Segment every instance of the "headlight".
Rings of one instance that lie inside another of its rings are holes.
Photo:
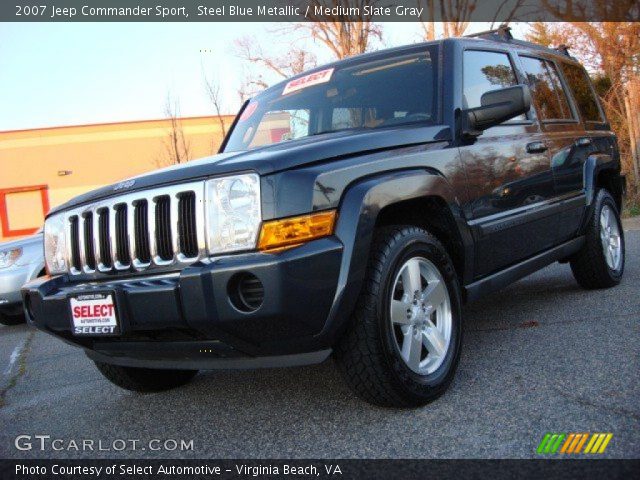
[[[0,251],[0,269],[7,268],[13,265],[22,255],[22,248],[15,248],[13,249]]]
[[[253,249],[255,248],[261,221],[260,181],[258,174],[245,174],[213,179],[206,181],[207,248],[210,255]]]
[[[50,217],[46,220],[44,230],[44,239],[45,261],[49,273],[53,275],[67,272],[66,250],[64,217],[61,215]]]

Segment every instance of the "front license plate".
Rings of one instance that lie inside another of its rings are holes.
[[[70,302],[73,326],[73,333],[76,335],[115,335],[119,334],[119,328],[115,305],[112,293],[93,293],[89,294],[84,294],[69,298]]]

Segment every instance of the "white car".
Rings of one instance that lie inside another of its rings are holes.
[[[0,243],[0,323],[6,325],[15,325],[25,321],[20,290],[25,283],[38,277],[45,275],[45,268],[42,231],[31,236],[10,242]]]

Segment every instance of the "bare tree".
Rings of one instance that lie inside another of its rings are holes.
[[[309,4],[310,8],[309,21],[296,24],[294,28],[298,30],[307,31],[313,39],[326,46],[336,59],[342,59],[350,56],[367,52],[371,46],[371,38],[382,39],[382,31],[380,26],[374,23],[371,15],[334,15],[325,11],[316,15],[316,7],[322,8],[341,7],[345,9],[356,7],[359,12],[364,12],[364,7],[368,5],[375,5],[378,0],[310,0]]]
[[[203,72],[203,79],[205,91],[209,99],[217,117],[223,137],[226,136],[226,128],[223,117],[222,112],[222,102],[220,94],[220,86],[218,82],[211,79]]]
[[[477,0],[416,0],[417,6],[426,9],[428,21],[421,22],[423,30],[424,38],[428,42],[436,39],[436,24],[435,20],[436,16],[442,21],[438,22],[442,28],[442,33],[445,38],[459,36],[463,36],[470,22],[472,13],[475,11]]]
[[[636,195],[640,199],[640,102],[640,96],[637,92],[640,87],[640,24],[636,22],[599,22],[575,21],[592,15],[606,19],[608,14],[616,18],[623,18],[621,14],[638,4],[632,1],[625,0],[615,3],[599,0],[566,2],[563,9],[558,9],[556,4],[543,0],[545,7],[558,19],[565,18],[570,21],[559,23],[534,24],[532,31],[528,38],[549,45],[567,44],[574,55],[580,57],[590,70],[600,72],[608,82],[608,86],[601,96],[611,122],[619,137],[621,154],[625,170],[633,172]]]
[[[436,38],[435,23],[435,0],[416,0],[417,8],[425,8],[427,13],[427,21],[420,22],[423,30],[423,34],[424,40],[429,41],[434,41]]]
[[[424,9],[426,13],[425,17],[427,21],[422,21],[423,36],[426,41],[436,40],[436,23],[442,27],[442,34],[444,38],[464,36],[473,18],[474,13],[480,5],[478,0],[416,0],[417,6]],[[522,6],[525,0],[504,0],[498,5],[491,23],[491,29],[498,22],[507,25],[514,19],[518,11]],[[437,17],[441,22],[434,22]]]
[[[236,55],[247,63],[263,67],[280,77],[285,78],[301,73],[317,65],[317,59],[312,53],[296,47],[291,48],[288,52],[282,55],[270,55],[265,53],[260,42],[253,37],[249,36],[244,36],[235,40],[234,45]]]
[[[259,41],[250,36],[239,37],[234,42],[235,55],[245,62],[245,68],[244,79],[238,87],[237,92],[242,103],[268,87],[268,83],[263,76],[263,72],[269,73],[279,78],[287,78],[317,66],[317,60],[314,54],[300,48],[295,47],[290,49],[284,54],[267,54],[263,49]]]
[[[300,44],[309,38],[319,42],[328,48],[334,58],[339,59],[365,52],[370,48],[370,38],[375,37],[381,39],[382,32],[379,26],[372,23],[370,16],[347,17],[340,15],[315,14],[315,7],[327,7],[336,6],[347,7],[358,6],[362,13],[364,5],[373,5],[378,0],[333,0],[329,2],[322,0],[311,0],[309,21],[286,26],[275,33],[285,36],[290,45]],[[268,54],[262,47],[261,43],[252,37],[246,36],[237,39],[234,43],[234,49],[237,56],[246,62],[248,66],[259,67],[258,72],[266,72],[280,78],[287,78],[317,66],[317,59],[314,54],[299,46],[289,47],[286,53],[280,55]],[[238,88],[238,94],[242,102],[269,86],[264,76],[253,69],[243,75],[245,79]],[[294,38],[297,33],[302,33],[301,38]]]
[[[268,88],[267,82],[263,79],[261,75],[257,75],[253,73],[244,73],[244,79],[237,88],[237,92],[241,103],[243,103],[247,100],[251,98],[264,89]]]
[[[165,146],[165,154],[156,160],[157,166],[164,166],[183,163],[189,161],[191,157],[190,143],[185,137],[180,116],[179,101],[172,98],[170,93],[166,96],[164,111],[166,117],[169,121],[169,130],[166,138],[164,142]]]
[[[495,11],[493,18],[490,25],[490,29],[495,29],[496,24],[505,25],[509,25],[517,16],[520,11],[525,6],[526,0],[503,0]],[[503,16],[503,8],[510,8],[507,14]]]

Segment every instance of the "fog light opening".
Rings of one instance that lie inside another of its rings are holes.
[[[264,300],[264,287],[262,282],[253,274],[247,272],[243,272],[235,275],[231,278],[228,284],[228,292],[229,298],[233,306],[238,310],[247,313],[254,312],[260,308]]]
[[[29,321],[33,321],[35,317],[33,310],[32,303],[31,294],[27,294],[26,296],[25,294],[24,304],[24,308],[27,318]]]

